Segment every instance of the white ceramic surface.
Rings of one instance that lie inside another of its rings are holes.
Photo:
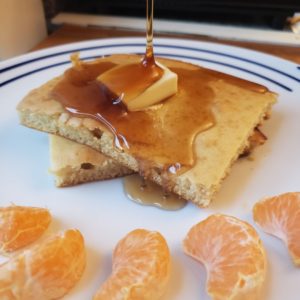
[[[44,50],[2,62],[0,68],[0,204],[7,205],[11,203],[46,207],[50,209],[54,217],[54,221],[47,233],[73,227],[80,229],[85,238],[88,254],[87,268],[81,281],[65,298],[74,300],[91,299],[93,294],[111,271],[111,254],[116,242],[132,229],[143,228],[160,231],[169,243],[173,259],[173,270],[169,289],[163,300],[209,299],[205,291],[205,270],[201,265],[183,254],[181,243],[189,228],[209,215],[216,212],[233,215],[254,224],[251,215],[251,209],[254,203],[262,197],[300,189],[300,68],[295,64],[269,55],[234,47],[192,41],[171,39],[155,39],[155,54],[185,60],[261,83],[279,94],[279,101],[274,107],[271,119],[264,124],[263,131],[268,137],[267,143],[254,151],[253,161],[242,159],[236,163],[213,204],[208,209],[200,209],[191,204],[179,211],[165,211],[152,207],[143,207],[132,202],[124,196],[121,179],[91,183],[69,188],[55,189],[52,176],[47,172],[49,164],[47,135],[24,127],[19,124],[15,106],[31,90],[64,71],[70,65],[68,61],[70,53],[80,50],[82,58],[106,55],[114,53],[144,52],[144,39],[136,38],[94,40],[92,41],[67,45]],[[266,291],[266,300],[299,300],[300,269],[294,267],[283,243],[273,237],[267,235],[254,225],[257,229],[267,250],[269,264]]]

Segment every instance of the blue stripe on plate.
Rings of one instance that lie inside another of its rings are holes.
[[[58,66],[70,63],[70,61],[63,61],[65,62],[58,63],[43,67],[36,69],[26,73],[20,75],[12,78],[8,80],[1,83],[0,82],[0,87],[4,87],[3,86],[13,82],[19,79],[26,77],[30,75],[47,69]]]
[[[183,46],[177,46],[165,44],[158,44],[154,46],[157,48],[161,47],[177,49],[193,51],[212,54],[221,56],[235,59],[255,65],[275,72],[298,82],[300,82],[300,78],[297,78],[291,75],[273,67],[264,64],[259,62],[242,57],[221,52],[217,51],[209,50],[200,48]],[[0,74],[2,73],[21,66],[34,62],[53,57],[71,53],[75,52],[93,50],[98,49],[111,48],[118,47],[116,48],[125,47],[136,47],[145,46],[145,43],[128,43],[126,44],[121,44],[107,45],[88,47],[84,47],[55,53],[39,57],[29,60],[0,69]]]
[[[207,62],[232,68],[233,69],[239,70],[263,79],[272,83],[286,90],[291,92],[293,90],[292,89],[279,82],[260,74],[244,68],[230,64],[224,63],[218,61],[207,59],[196,57],[184,55],[171,54],[167,53],[159,53],[158,51],[157,55],[159,55],[167,57],[173,57],[185,59],[190,59],[205,62]],[[1,83],[0,82],[0,87],[1,87],[19,79],[44,70],[54,67],[70,63],[70,61],[65,61],[63,62],[54,64],[39,68],[31,71],[12,78],[8,80]],[[100,57],[102,56],[90,56],[81,59],[86,60],[95,59]],[[135,53],[138,54],[144,54],[142,53]]]
[[[79,48],[66,51],[58,52],[51,54],[42,56],[32,59],[19,63],[0,69],[0,74],[2,73],[13,69],[30,63],[46,59],[58,56],[72,53],[77,52],[92,50],[97,49],[111,48],[116,46],[118,47],[125,46],[125,44],[118,44],[114,45],[108,45],[89,47]],[[135,46],[140,45],[138,44],[126,44],[126,46],[134,45]]]
[[[165,56],[168,57],[175,57],[180,58],[191,59],[206,62],[224,66],[229,67],[233,69],[239,70],[249,74],[254,75],[257,77],[261,78],[274,84],[288,91],[292,92],[293,90],[285,85],[279,82],[260,74],[250,70],[234,65],[213,60],[196,57],[181,55],[172,54],[166,53],[160,53],[159,55]]]
[[[287,77],[298,82],[300,82],[300,78],[295,77],[278,69],[275,68],[256,61],[252,60],[242,57],[225,53],[222,52],[209,50],[191,47],[179,46],[171,46],[165,45],[162,47],[167,47],[180,49],[185,50],[191,50],[206,53],[213,54],[226,57],[236,59],[245,62],[250,63],[254,65],[262,67],[266,69],[270,70]]]

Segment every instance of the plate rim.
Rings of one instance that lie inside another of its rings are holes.
[[[273,55],[250,49],[229,45],[220,44],[212,42],[193,40],[189,39],[167,38],[155,38],[154,47],[167,48],[182,51],[190,51],[197,52],[195,56],[181,56],[183,60],[188,59],[193,59],[210,63],[217,63],[226,67],[234,68],[254,75],[277,85],[286,90],[292,92],[291,88],[275,80],[238,66],[238,62],[244,63],[267,69],[298,83],[300,88],[300,71],[300,67],[295,63]],[[70,53],[81,51],[81,52],[103,48],[116,47],[140,47],[145,45],[145,38],[139,37],[121,37],[119,38],[113,38],[97,39],[65,44],[51,47],[31,52],[0,62],[0,73],[3,78],[10,72],[18,72],[19,67],[29,66],[33,63],[43,61],[43,62],[54,57],[61,57],[64,55],[70,55]],[[233,59],[237,64],[230,64],[223,62],[200,58],[197,54],[200,52],[218,57]],[[274,67],[275,63],[279,63],[284,64],[286,70],[279,69]],[[259,59],[255,60],[246,58],[252,54],[258,55]],[[0,83],[0,88],[13,80],[5,80]],[[68,61],[52,64],[52,68],[68,62]],[[265,58],[272,61],[268,64],[260,62]],[[169,52],[157,54],[164,56],[173,56]],[[14,80],[31,74],[29,71],[28,73],[21,76],[17,76]],[[43,70],[45,67],[39,70],[35,69],[32,73]],[[237,50],[240,55],[232,54]],[[176,59],[181,55],[173,54]],[[85,58],[83,59],[96,58],[97,56]],[[182,47],[182,41],[186,44]]]

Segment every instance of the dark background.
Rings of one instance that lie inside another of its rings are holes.
[[[296,11],[300,12],[300,0],[254,0],[250,1],[246,0],[209,0],[155,0],[155,18],[174,19],[207,22],[223,24],[260,26],[278,29],[282,29],[286,24],[287,18],[292,16]],[[70,12],[92,14],[125,15],[130,16],[145,16],[145,12],[146,0],[44,0],[45,9],[48,20],[59,12]]]

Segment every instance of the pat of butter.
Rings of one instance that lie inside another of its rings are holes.
[[[173,72],[166,67],[161,64],[156,63],[163,71],[162,76],[156,81],[149,86],[142,90],[138,93],[134,93],[130,92],[126,93],[126,86],[124,86],[124,94],[120,95],[120,86],[114,90],[115,84],[109,81],[113,78],[106,73],[117,72],[119,67],[114,68],[100,75],[97,79],[109,88],[113,92],[120,96],[121,100],[126,106],[129,111],[137,111],[146,109],[153,105],[158,103],[173,95],[177,92],[177,84],[178,78],[177,74]],[[116,80],[122,81],[122,78],[115,76]],[[121,70],[120,74],[123,72]]]
[[[173,72],[161,64],[157,63],[158,66],[163,70],[163,74],[161,78],[155,82],[149,87],[136,97],[132,99],[127,99],[126,104],[128,110],[133,111],[142,110],[160,102],[165,99],[173,95],[177,92],[177,84],[178,78],[177,74]]]

